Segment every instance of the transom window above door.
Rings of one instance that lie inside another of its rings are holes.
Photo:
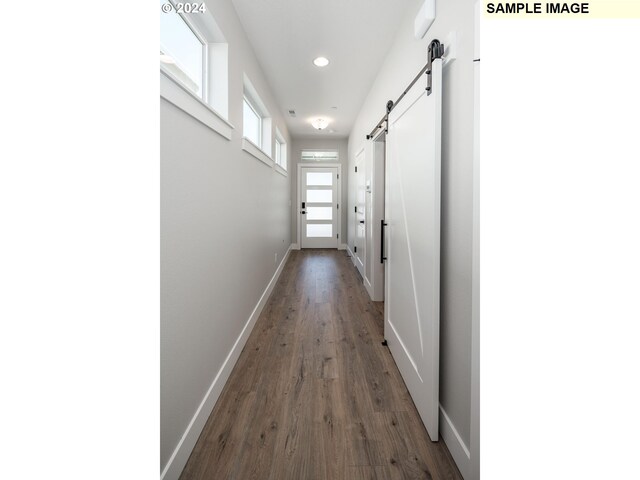
[[[330,162],[339,160],[338,151],[336,150],[303,150],[301,156],[301,162]]]

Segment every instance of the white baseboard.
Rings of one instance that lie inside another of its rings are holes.
[[[178,480],[209,416],[212,411],[233,368],[239,357],[241,352],[275,285],[294,246],[292,244],[287,251],[272,278],[267,286],[249,318],[208,390],[196,412],[161,474],[161,480]]]
[[[346,246],[346,250],[348,254],[351,259],[351,260],[355,267],[355,257],[348,244]]]
[[[348,248],[347,244],[339,244],[338,246],[338,250],[348,250]],[[300,248],[298,244],[291,244],[291,249],[294,250],[300,250]]]
[[[366,276],[363,278],[363,282],[366,290],[371,300],[375,302],[374,297],[373,287],[370,282]]]
[[[439,407],[440,413],[440,433],[460,472],[465,479],[470,478],[471,465],[470,452],[441,404]]]

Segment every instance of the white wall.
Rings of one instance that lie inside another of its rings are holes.
[[[292,141],[230,0],[207,1],[229,44],[229,120],[235,127],[232,140],[227,140],[165,100],[160,100],[161,132],[161,468],[166,466],[237,339],[291,243],[290,180],[241,149],[243,73],[248,75],[273,117],[273,121],[290,145]],[[220,388],[226,379],[224,375],[218,382]],[[210,412],[201,412],[200,418],[206,418]]]
[[[385,113],[385,105],[388,100],[395,100],[426,62],[428,42],[437,37],[444,44],[449,31],[457,32],[457,59],[445,67],[443,76],[442,183],[441,341],[441,359],[440,402],[461,440],[468,448],[470,439],[471,379],[472,235],[474,100],[473,62],[474,40],[473,2],[469,0],[439,0],[436,5],[437,18],[424,39],[419,41],[413,37],[413,20],[421,5],[422,0],[413,0],[392,46],[358,116],[349,138],[349,161],[351,170],[355,155],[365,142],[365,137]],[[445,436],[448,445],[463,472],[467,467],[459,462],[460,445]],[[349,226],[353,224],[353,189],[350,184],[349,199]],[[353,228],[349,228],[349,246],[353,246]],[[443,437],[447,426],[440,424]]]
[[[300,161],[302,150],[338,150],[339,162],[342,166],[341,188],[342,202],[340,206],[341,236],[339,240],[339,245],[346,244],[347,232],[347,210],[348,178],[349,178],[347,165],[348,153],[347,138],[337,139],[313,138],[293,138],[293,145],[290,160],[291,192],[292,204],[291,213],[292,217],[291,234],[292,242],[295,243],[297,238],[299,215],[300,209],[296,199],[297,193],[297,166]]]

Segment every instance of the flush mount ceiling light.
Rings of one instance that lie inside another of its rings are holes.
[[[329,60],[327,58],[323,57],[317,57],[317,58],[313,60],[314,65],[315,65],[318,67],[324,67],[328,65],[329,64]]]
[[[328,122],[327,120],[322,118],[314,119],[311,123],[314,128],[318,130],[322,130],[328,126]]]

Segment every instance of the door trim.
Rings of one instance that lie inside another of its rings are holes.
[[[356,268],[359,272],[363,280],[363,284],[365,284],[365,274],[367,258],[367,239],[366,230],[367,226],[366,209],[366,192],[363,205],[365,221],[363,243],[361,247],[364,251],[362,252],[353,251],[353,262]],[[367,166],[366,143],[364,143],[354,156],[354,165],[356,169],[360,167],[361,171],[354,173],[355,191],[355,199],[354,206],[358,207],[358,197],[359,193],[358,188],[358,175],[362,175],[363,182],[366,183],[366,170]],[[358,212],[354,212],[354,248],[357,247],[356,242],[358,238],[358,229],[359,227]],[[360,155],[362,155],[361,165],[357,165],[357,160]],[[360,262],[360,254],[362,255],[362,262]],[[358,264],[361,263],[361,268]]]
[[[469,473],[468,480],[478,480],[480,476],[480,142],[480,62],[474,62],[474,124],[473,147],[473,198],[472,275],[471,359],[471,400],[469,448],[470,452]],[[480,59],[481,3],[476,0],[474,6],[474,59]]]
[[[298,249],[302,249],[301,238],[301,233],[302,223],[300,217],[301,191],[302,189],[301,184],[302,178],[301,171],[303,167],[336,168],[338,169],[337,190],[337,203],[339,206],[337,216],[337,223],[336,232],[339,236],[336,240],[336,248],[339,249],[343,243],[342,230],[341,232],[342,220],[342,210],[347,206],[342,203],[342,166],[340,163],[322,162],[316,163],[297,163],[297,183],[296,206],[296,221],[297,239],[296,244]]]
[[[373,301],[384,301],[384,263],[380,263],[381,232],[380,221],[385,219],[385,195],[386,188],[385,184],[386,176],[386,129],[381,129],[372,139],[368,140],[367,151],[370,157],[371,179],[371,185],[372,189],[371,198],[372,205],[368,228],[370,235],[369,251],[372,257],[368,260],[371,266],[370,278],[365,277],[365,286],[370,296]],[[378,163],[377,152],[380,147],[378,144],[384,141],[384,161],[381,172]]]

